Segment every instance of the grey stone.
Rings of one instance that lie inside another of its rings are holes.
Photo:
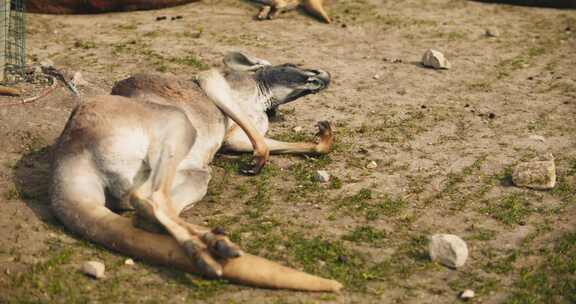
[[[451,68],[451,64],[450,63],[441,52],[437,51],[438,50],[428,49],[424,54],[422,58],[422,64],[427,67],[430,67],[436,69],[447,69]]]
[[[536,141],[544,142],[546,141],[545,137],[538,135],[530,135],[529,138]]]
[[[133,266],[135,264],[133,259],[129,258],[125,260],[124,264],[129,266]]]
[[[330,174],[327,171],[323,170],[317,170],[315,174],[314,179],[319,182],[324,183],[325,183],[329,182],[330,178]]]
[[[374,161],[370,161],[366,166],[367,169],[374,169],[378,167],[378,164]]]
[[[540,190],[546,190],[554,188],[556,184],[556,170],[554,158],[551,154],[548,154],[543,157],[533,161],[520,163],[515,168],[512,175],[512,180],[515,185],[519,187],[523,187]]]
[[[451,268],[457,268],[464,265],[468,257],[468,249],[466,244],[459,236],[448,234],[436,234],[431,237],[429,245],[429,252],[431,260]]]
[[[299,133],[297,132],[302,132],[303,130],[304,129],[300,126],[296,126],[292,129],[293,131]]]
[[[460,294],[460,298],[464,300],[467,300],[475,297],[475,293],[474,291],[470,289],[466,289]]]
[[[86,274],[97,279],[101,279],[105,277],[104,275],[105,271],[105,266],[103,263],[95,261],[89,261],[82,264],[81,271]]]

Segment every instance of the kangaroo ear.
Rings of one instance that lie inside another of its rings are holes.
[[[238,71],[253,71],[258,69],[262,67],[272,65],[268,61],[251,56],[243,53],[237,52],[231,52],[226,54],[223,60],[224,64],[231,69]]]

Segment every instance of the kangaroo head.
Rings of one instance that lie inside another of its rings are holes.
[[[271,65],[268,61],[260,59],[241,53],[231,53],[225,56],[224,61],[225,65],[230,69],[234,71],[232,76],[227,77],[229,81],[236,82],[236,83],[248,80],[255,82],[259,94],[258,103],[262,103],[263,107],[269,114],[275,112],[279,105],[287,103],[309,94],[314,94],[328,87],[330,80],[330,74],[324,70],[304,69],[292,64]]]

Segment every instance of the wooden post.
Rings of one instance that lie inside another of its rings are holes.
[[[6,55],[7,57],[6,49],[9,32],[10,15],[11,5],[11,0],[0,0],[0,11],[2,14],[0,17],[2,20],[0,24],[0,82],[5,82],[6,78],[5,71],[6,73]]]

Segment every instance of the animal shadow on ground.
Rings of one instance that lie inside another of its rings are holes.
[[[83,238],[67,230],[52,213],[50,206],[51,165],[53,153],[53,146],[46,146],[41,148],[25,153],[17,163],[13,172],[13,179],[21,199],[34,213],[40,220],[58,231],[58,233],[66,234],[71,237],[78,240]],[[188,275],[180,271],[163,267],[155,266],[153,272],[160,276],[163,281],[168,281],[194,288],[194,283]],[[112,252],[97,244],[91,243],[85,248],[93,248],[104,251]],[[120,254],[114,254],[120,257],[125,258]]]
[[[48,224],[62,227],[50,210],[50,200],[49,196],[50,178],[50,165],[52,157],[52,146],[46,146],[41,148],[26,152],[17,163],[13,172],[13,179],[21,199],[34,213],[39,219]]]

